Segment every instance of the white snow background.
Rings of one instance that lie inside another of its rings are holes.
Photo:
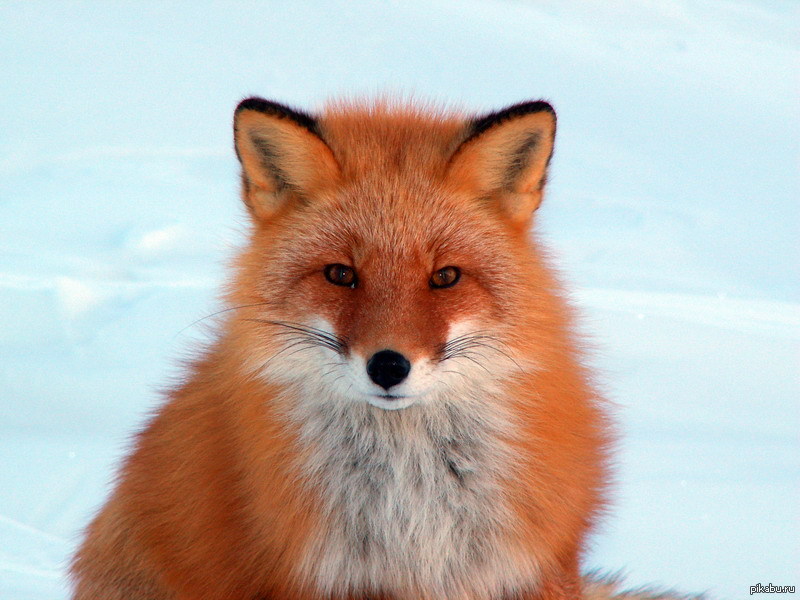
[[[205,333],[194,322],[215,311],[225,265],[246,229],[231,138],[231,112],[241,98],[257,94],[312,110],[329,97],[395,91],[483,112],[541,96],[556,105],[560,128],[549,193],[537,219],[582,311],[609,397],[618,405],[621,438],[614,506],[594,540],[586,567],[625,570],[631,584],[653,583],[730,598],[747,598],[751,584],[800,584],[800,410],[800,320],[798,152],[798,3],[792,0],[746,1],[654,0],[648,1],[353,0],[333,2],[0,2],[0,599],[67,599],[65,565],[86,523],[103,501],[128,442],[179,370],[179,361]]]

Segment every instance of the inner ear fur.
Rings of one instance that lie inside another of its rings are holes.
[[[470,192],[496,201],[504,214],[514,221],[526,222],[541,203],[547,176],[547,170],[553,150],[556,125],[556,114],[551,105],[542,101],[532,101],[518,104],[472,120],[468,125],[464,141],[459,146],[450,160],[448,175],[457,184],[468,187]]]
[[[309,114],[254,96],[243,101],[237,107],[234,117],[234,137],[236,152],[242,166],[243,199],[252,213],[259,217],[269,217],[282,207],[290,197],[309,199],[325,188],[334,185],[339,175],[339,167],[330,149],[319,134],[316,120]]]

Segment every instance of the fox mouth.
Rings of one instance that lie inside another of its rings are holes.
[[[404,409],[409,407],[416,403],[417,395],[385,394],[368,394],[366,399],[368,403],[377,408],[392,411]]]
[[[391,400],[402,399],[411,397],[412,396],[393,394],[373,394],[373,396],[382,399],[387,400]]]

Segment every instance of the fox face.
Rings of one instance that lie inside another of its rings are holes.
[[[540,202],[555,126],[553,110],[541,101],[522,105],[479,119],[426,115],[412,109],[384,107],[334,107],[317,118],[259,99],[248,99],[238,107],[235,124],[237,152],[243,167],[243,195],[255,225],[249,248],[240,261],[234,304],[248,309],[247,365],[269,378],[313,388],[313,393],[393,410],[430,402],[464,388],[483,388],[520,365],[513,357],[514,325],[524,319],[530,303],[528,284],[535,266],[525,233],[530,215]]]

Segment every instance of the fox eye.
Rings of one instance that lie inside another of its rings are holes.
[[[330,283],[340,286],[354,288],[356,287],[357,281],[355,270],[351,267],[337,263],[337,264],[326,265],[323,272],[326,278]]]
[[[432,288],[445,288],[453,286],[459,281],[461,273],[457,267],[449,266],[438,270],[431,277],[429,283]]]

